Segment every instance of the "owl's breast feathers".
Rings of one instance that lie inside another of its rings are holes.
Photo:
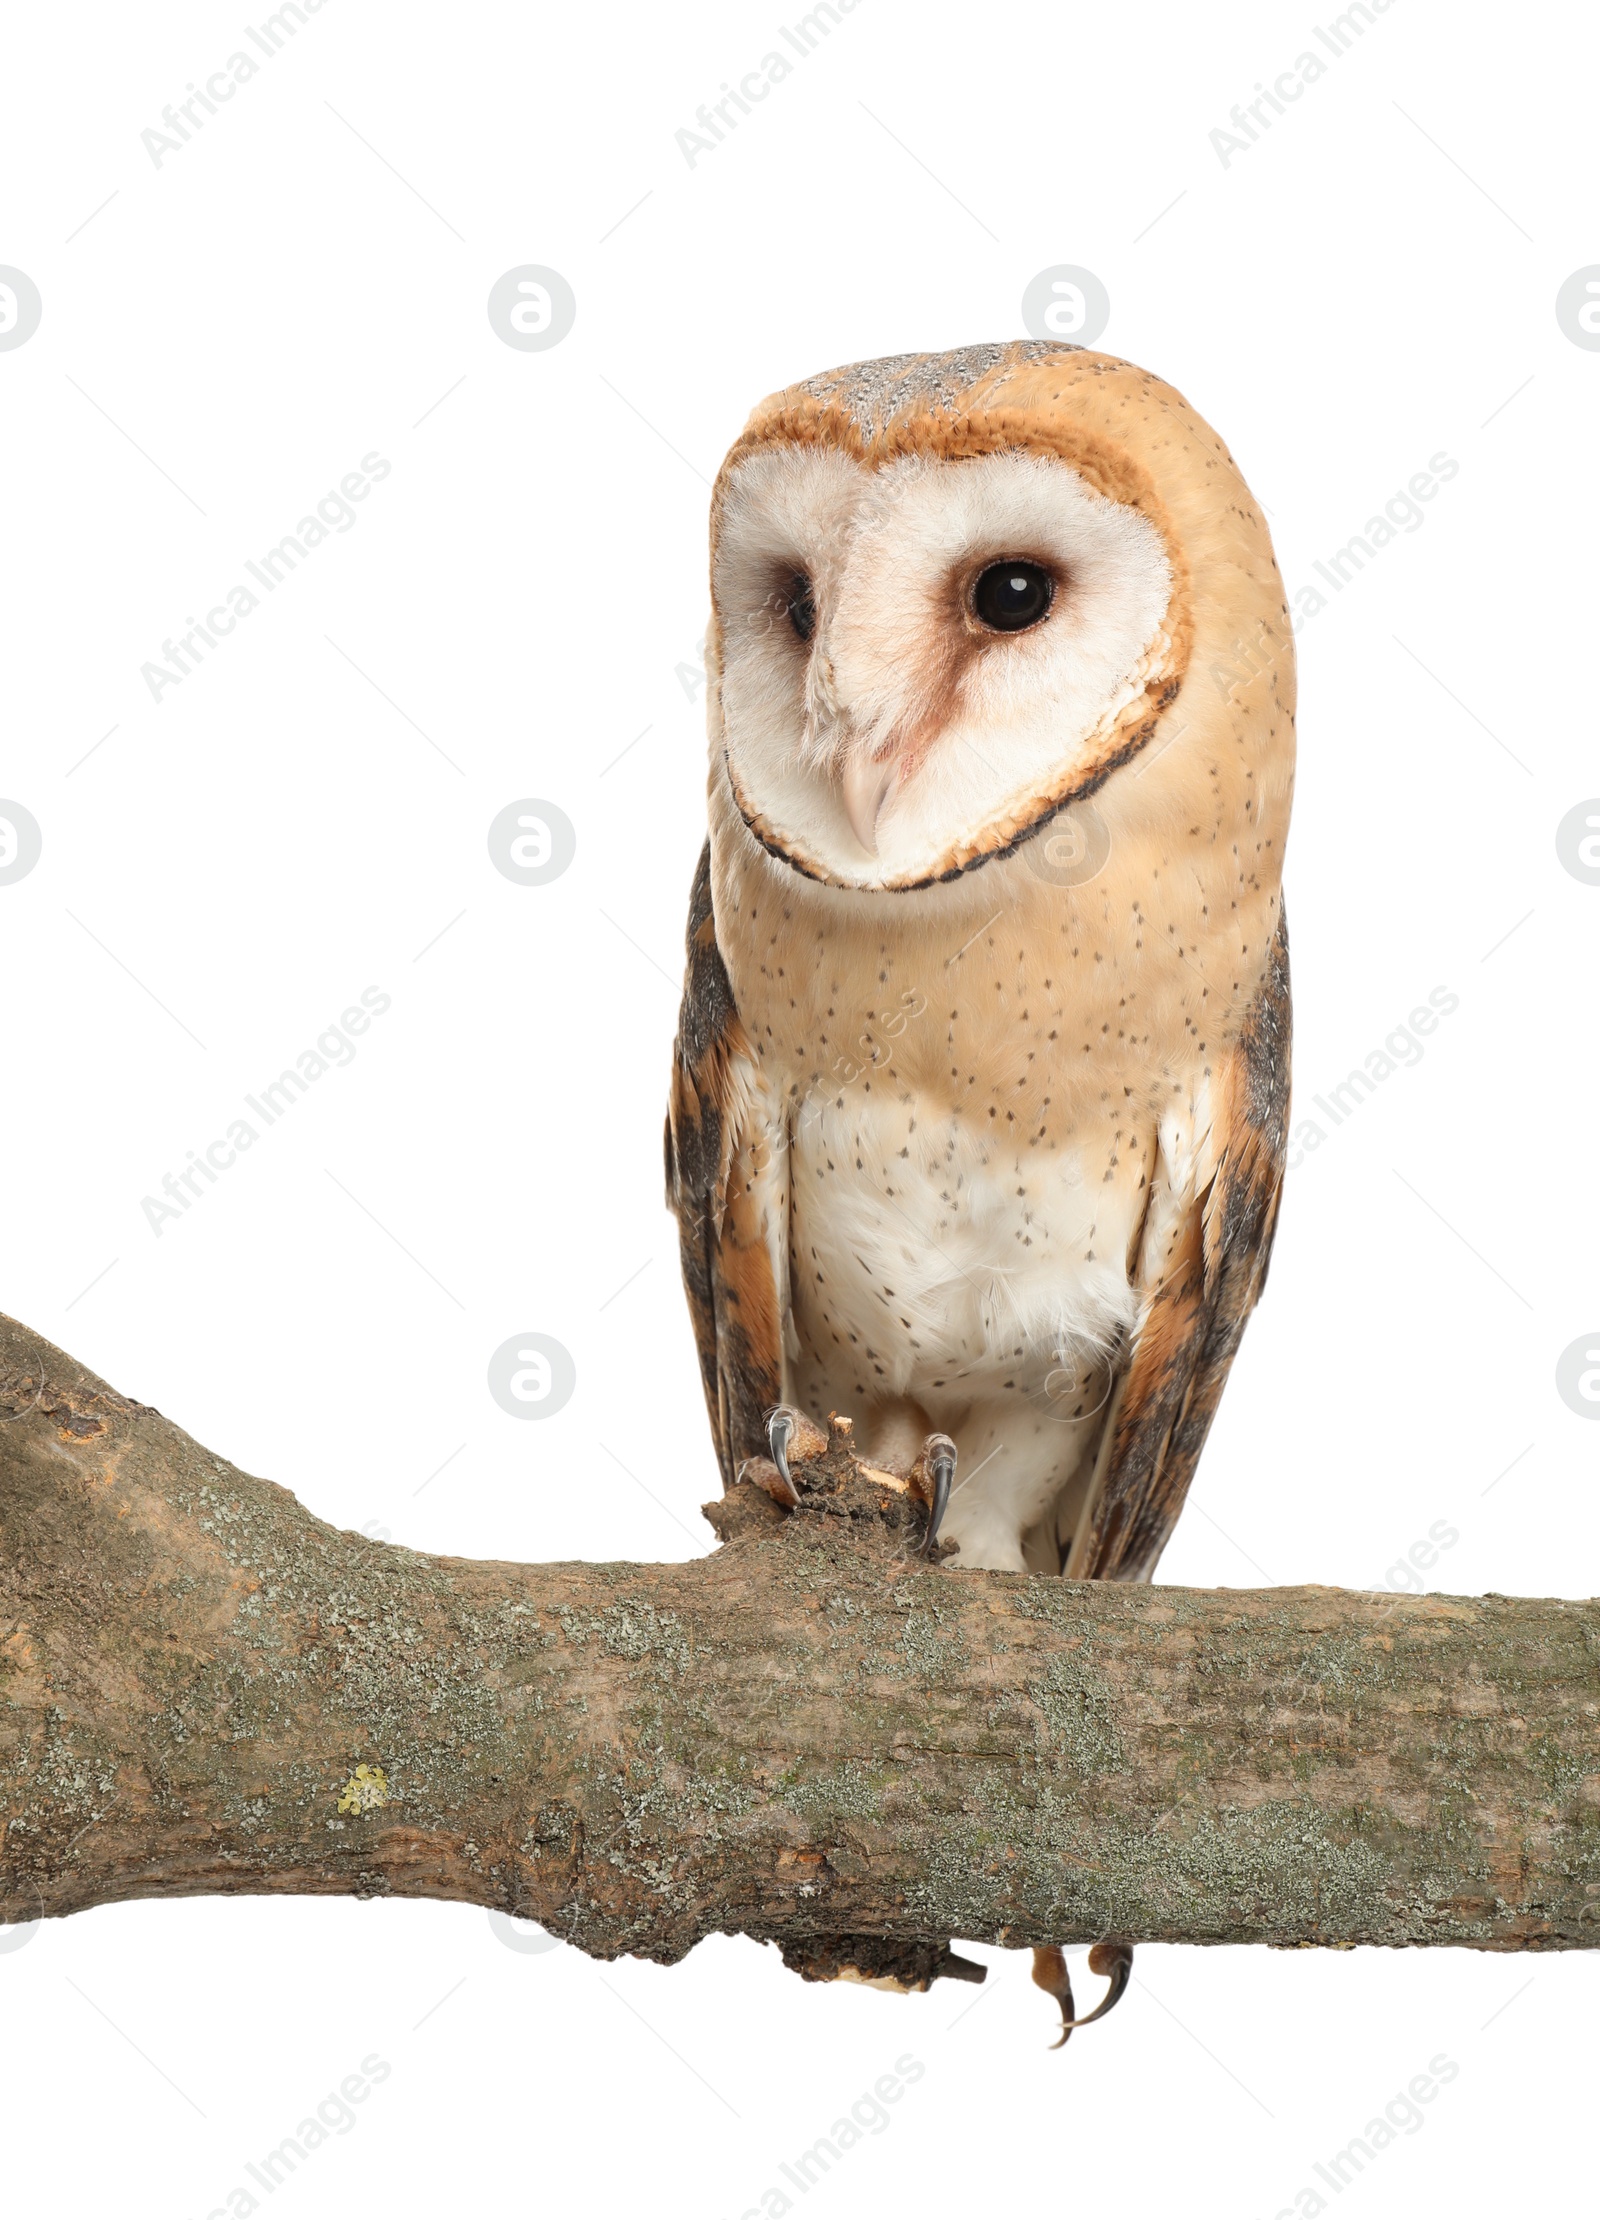
[[[1059,1313],[1096,1302],[1108,1316],[1107,1267],[1127,1290],[1132,1320],[1117,1357],[1093,1470],[1063,1567],[1075,1577],[1147,1578],[1177,1519],[1247,1318],[1264,1284],[1280,1199],[1287,1128],[1290,1010],[1286,923],[1275,899],[1255,948],[1242,952],[1221,933],[1177,958],[1156,934],[1146,962],[1121,961],[1079,922],[1070,936],[1013,936],[994,923],[950,964],[939,941],[809,915],[824,888],[797,897],[768,861],[724,897],[733,970],[717,938],[709,843],[691,897],[687,973],[667,1132],[667,1174],[709,1410],[726,1484],[746,1457],[763,1454],[765,1411],[792,1395],[793,1315],[816,1315],[816,1302],[798,1306],[790,1274],[814,1254],[817,1213],[835,1209],[841,1235],[829,1264],[836,1316],[874,1301],[883,1251],[846,1235],[874,1210],[891,1235],[913,1242],[932,1281],[945,1274],[959,1303],[984,1268],[969,1249],[975,1193],[950,1198],[967,1223],[955,1231],[944,1212],[911,1226],[919,1192],[910,1163],[869,1163],[836,1149],[827,1186],[792,1195],[791,1180],[810,1174],[819,1098],[855,1117],[874,1101],[922,1125],[961,1134],[988,1162],[994,1197],[1048,1196],[1050,1178],[1069,1173],[1067,1194],[1089,1207],[1087,1247],[1067,1253],[1087,1214],[1034,1227],[1060,1254]],[[907,981],[921,981],[900,1036],[857,1029],[856,1017],[895,1010]],[[991,1350],[994,1377],[1017,1371],[1010,1324]],[[841,1367],[835,1407],[850,1410],[858,1382]],[[1000,1274],[1020,1256],[1008,1236],[993,1243]],[[1038,1291],[1038,1247],[1017,1292]],[[1041,1370],[1054,1360],[1043,1339],[1028,1357]],[[1010,1203],[1019,1227],[1036,1204]],[[854,1256],[864,1287],[844,1284]]]

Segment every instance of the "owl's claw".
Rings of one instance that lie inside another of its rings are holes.
[[[798,1502],[798,1493],[795,1489],[787,1458],[787,1448],[794,1431],[795,1414],[786,1406],[778,1405],[767,1417],[767,1434],[771,1459],[783,1481],[790,1491],[792,1500]]]
[[[760,1486],[786,1509],[794,1509],[801,1498],[789,1462],[791,1450],[797,1462],[805,1462],[821,1456],[828,1446],[828,1437],[804,1412],[792,1406],[778,1404],[768,1414],[766,1424],[770,1458],[750,1458],[740,1469],[739,1477]]]
[[[1062,2047],[1076,2028],[1087,2026],[1107,2015],[1120,2000],[1129,1983],[1134,1956],[1132,1944],[1118,1941],[1101,1941],[1090,1950],[1088,1964],[1092,1973],[1107,1978],[1107,1991],[1094,2010],[1080,2018],[1076,2017],[1070,1977],[1063,1952],[1055,1947],[1034,1949],[1033,1981],[1056,1999],[1062,2012],[1062,2031],[1052,2048]]]
[[[935,1433],[927,1438],[919,1461],[925,1476],[928,1506],[928,1524],[921,1552],[924,1557],[935,1558],[938,1554],[938,1536],[950,1497],[957,1461],[956,1445],[947,1434]]]

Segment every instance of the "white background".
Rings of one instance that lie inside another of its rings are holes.
[[[703,834],[704,542],[708,479],[759,396],[838,361],[1019,335],[1022,288],[1046,264],[1091,267],[1113,303],[1104,345],[1168,377],[1220,431],[1265,505],[1292,589],[1443,449],[1459,475],[1301,635],[1301,775],[1289,861],[1299,1118],[1438,986],[1460,1009],[1290,1176],[1276,1256],[1163,1580],[1374,1585],[1438,1521],[1460,1537],[1427,1578],[1456,1592],[1591,1593],[1600,1435],[1555,1394],[1558,1354],[1597,1325],[1593,1005],[1600,895],[1561,870],[1555,825],[1600,786],[1590,682],[1596,357],[1557,329],[1556,287],[1599,255],[1584,23],[1401,1],[1225,168],[1207,135],[1313,45],[1311,14],[1261,6],[989,10],[864,0],[723,145],[688,167],[673,134],[777,45],[778,14],[750,6],[611,13],[331,0],[189,145],[154,167],[139,134],[245,42],[229,7],[32,9],[10,26],[0,252],[42,291],[40,331],[0,361],[8,676],[1,790],[40,820],[43,861],[0,895],[8,1042],[5,1308],[329,1519],[454,1554],[659,1559],[702,1553],[715,1474],[661,1188],[660,1127],[688,885]],[[1262,2216],[1329,2205],[1487,2214],[1584,2190],[1597,1965],[1579,1958],[1144,1949],[1121,2012],[1058,2056],[1024,1957],[990,1950],[991,1984],[908,2000],[802,1985],[751,1942],[715,1940],[675,1970],[502,1948],[481,1911],[404,1902],[245,1901],[127,1905],[48,1924],[0,1963],[7,2195],[17,2209],[201,2220],[371,2051],[393,2072],[271,2205],[300,2213],[586,2210],[738,2219],[775,2186],[828,2214],[1028,2208]],[[153,703],[139,670],[372,449],[392,474],[200,671]],[[393,999],[358,1049],[158,1238],[140,1206],[370,984]],[[489,867],[488,821],[524,795],[556,801],[577,826],[577,862],[555,885],[519,889]],[[542,1426],[505,1417],[484,1388],[490,1351],[536,1329],[573,1351],[578,1392]],[[489,285],[529,261],[570,279],[578,321],[551,352],[515,353],[488,326]],[[1341,2198],[1312,2171],[1442,2052],[1460,2074]],[[807,2197],[778,2172],[907,2052],[924,2077]]]

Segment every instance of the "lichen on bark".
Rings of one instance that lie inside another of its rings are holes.
[[[1097,1939],[1580,1948],[1600,1941],[1600,1608],[1591,1602],[1370,1596],[1317,1588],[1211,1592],[960,1572],[917,1555],[919,1511],[841,1452],[792,1516],[747,1487],[709,1507],[723,1546],[689,1565],[485,1564],[426,1555],[328,1527],[277,1485],[240,1472],[24,1329],[0,1323],[0,1920],[136,1897],[259,1891],[448,1897],[530,1916],[591,1953],[673,1960],[715,1931],[777,1941],[800,1971],[950,1971],[947,1937],[1016,1944]]]

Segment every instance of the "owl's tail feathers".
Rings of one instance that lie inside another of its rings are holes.
[[[1134,1952],[1131,1943],[1107,1940],[1093,1945],[1088,1961],[1091,1972],[1108,1980],[1107,1992],[1093,2011],[1076,2018],[1071,1979],[1062,1949],[1053,1946],[1034,1949],[1033,1981],[1058,2001],[1062,2016],[1062,2032],[1053,2048],[1062,2047],[1076,2028],[1087,2026],[1107,2015],[1124,1994],[1131,1976]]]

